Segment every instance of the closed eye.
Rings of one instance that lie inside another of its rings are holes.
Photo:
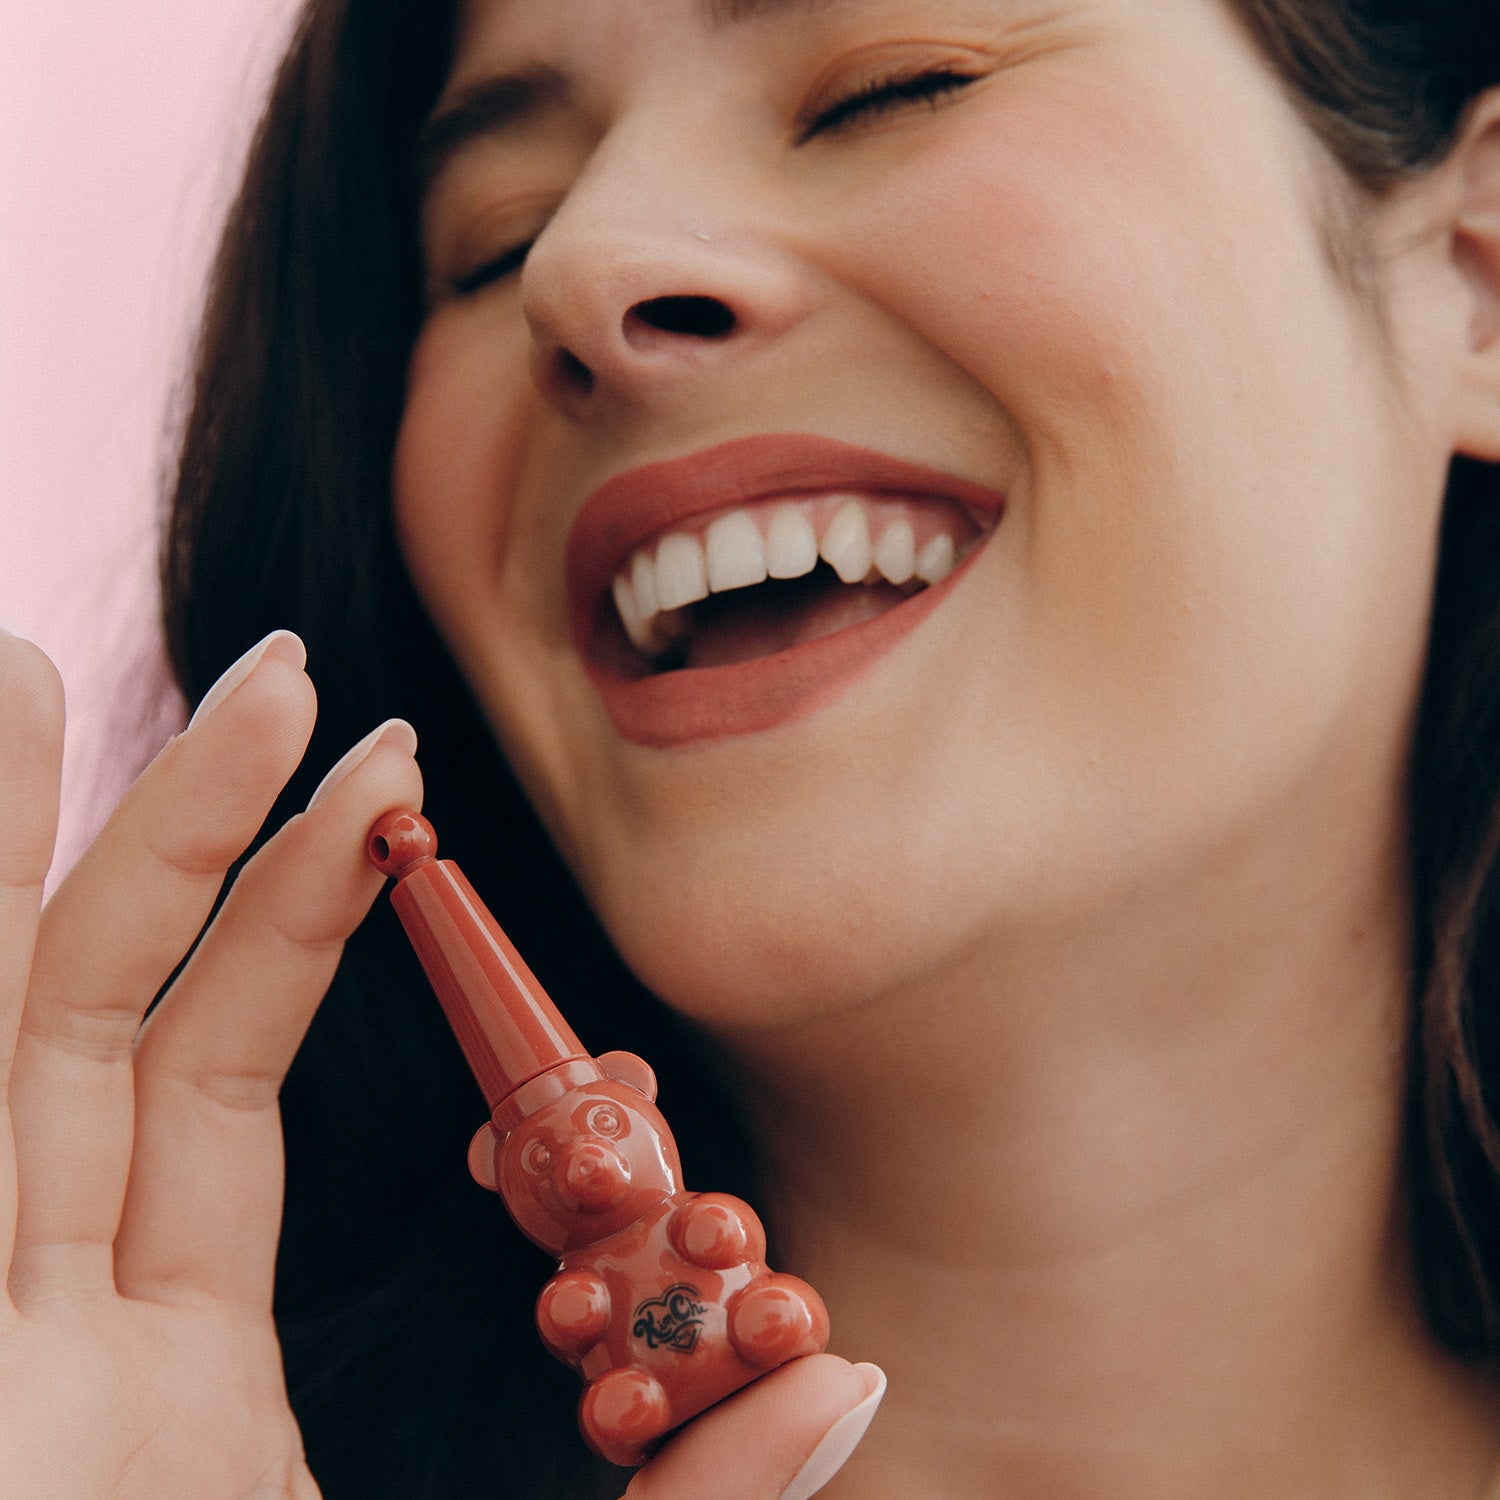
[[[877,80],[832,105],[814,117],[804,130],[801,140],[805,141],[818,134],[836,131],[858,121],[866,121],[915,104],[923,104],[933,108],[946,96],[960,90],[975,81],[975,77],[946,67],[915,74]]]
[[[518,272],[524,262],[533,242],[529,241],[513,247],[464,274],[451,278],[450,285],[452,292],[460,297],[470,296],[487,286]]]

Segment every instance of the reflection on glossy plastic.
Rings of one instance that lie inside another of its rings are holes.
[[[762,1225],[750,1206],[727,1194],[686,1192],[673,1135],[654,1103],[657,1085],[650,1066],[629,1052],[590,1057],[454,862],[437,859],[434,830],[419,814],[387,812],[371,829],[367,852],[378,869],[397,880],[391,898],[492,1111],[468,1154],[475,1179],[499,1193],[522,1232],[561,1261],[537,1300],[537,1324],[547,1348],[586,1381],[578,1412],[584,1437],[597,1454],[618,1465],[640,1465],[668,1432],[772,1368],[825,1347],[830,1329],[822,1300],[805,1281],[768,1270]]]

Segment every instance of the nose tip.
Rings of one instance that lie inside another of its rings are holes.
[[[520,306],[528,329],[532,381],[544,397],[565,415],[577,418],[621,404],[650,403],[696,387],[707,374],[731,368],[778,341],[800,323],[814,305],[816,280],[797,256],[736,221],[713,232],[691,233],[679,204],[655,201],[639,183],[626,195],[611,195],[616,179],[601,169],[571,195],[531,246],[519,280]],[[708,198],[694,198],[693,222],[712,219],[715,213]]]
[[[602,1213],[617,1205],[623,1198],[629,1186],[631,1176],[628,1164],[613,1147],[598,1141],[577,1142],[565,1151],[558,1164],[554,1181],[560,1197],[570,1206],[585,1213]]]

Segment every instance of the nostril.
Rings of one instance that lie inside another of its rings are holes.
[[[587,395],[592,391],[595,377],[587,365],[570,351],[562,348],[557,355],[557,369],[563,384],[581,395]]]
[[[653,298],[635,304],[625,316],[625,333],[628,340],[635,342],[634,336],[647,330],[707,339],[722,339],[735,330],[736,319],[732,310],[720,300],[705,296],[672,295]]]

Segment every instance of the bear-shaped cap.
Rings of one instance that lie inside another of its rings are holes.
[[[722,1193],[689,1193],[681,1183],[679,1157],[666,1122],[655,1107],[656,1083],[648,1064],[629,1053],[587,1054],[464,877],[450,861],[438,861],[432,828],[414,814],[397,811],[376,822],[367,845],[372,862],[398,880],[391,897],[491,1105],[491,1117],[470,1144],[470,1169],[484,1186],[498,1189],[521,1231],[562,1260],[537,1302],[537,1326],[549,1350],[587,1380],[578,1415],[585,1438],[598,1455],[619,1466],[641,1464],[666,1434],[777,1365],[827,1346],[828,1312],[811,1286],[766,1266],[764,1230],[750,1205]]]

